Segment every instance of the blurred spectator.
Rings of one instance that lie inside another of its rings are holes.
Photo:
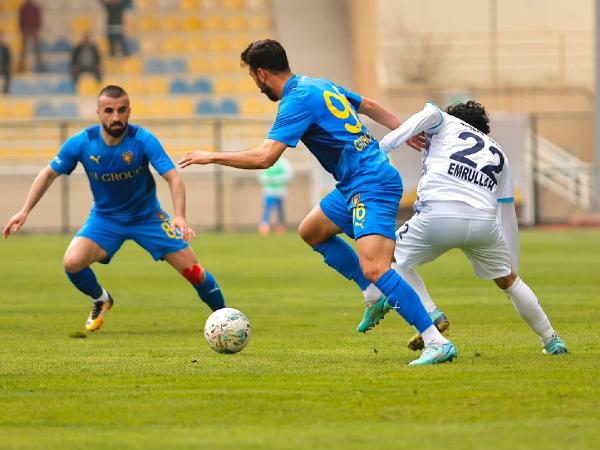
[[[10,50],[8,46],[3,40],[2,32],[0,34],[0,74],[4,79],[3,93],[8,93],[10,88],[11,72],[11,54]]]
[[[35,70],[42,71],[43,67],[41,59],[40,44],[39,36],[42,24],[42,13],[40,7],[32,0],[25,0],[22,4],[19,11],[19,24],[22,40],[20,56],[18,68],[20,72],[25,72],[27,48],[30,42],[32,43],[35,62]]]
[[[264,235],[268,234],[271,231],[270,218],[273,208],[277,211],[278,223],[275,230],[279,233],[283,233],[286,229],[284,209],[284,203],[287,192],[287,185],[293,176],[293,169],[290,163],[284,157],[280,157],[273,166],[259,172],[259,180],[263,188],[263,214],[259,228],[259,232]]]
[[[99,52],[89,33],[85,33],[77,46],[73,48],[71,56],[71,72],[74,84],[76,85],[81,74],[82,73],[86,72],[94,74],[99,83],[102,79],[100,67],[101,59]]]
[[[124,33],[123,19],[125,10],[129,8],[129,0],[100,0],[107,12],[107,34],[111,56],[115,56],[117,52],[117,46],[120,46],[121,54],[126,57],[129,54]]]

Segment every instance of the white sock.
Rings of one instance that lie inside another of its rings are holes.
[[[423,305],[428,313],[430,313],[437,309],[437,307],[434,303],[430,296],[422,279],[414,269],[405,272],[401,270],[397,264],[393,264],[394,269],[417,293]]]
[[[525,282],[517,276],[513,284],[508,288],[503,291],[507,293],[519,315],[523,318],[532,330],[541,337],[544,343],[546,343],[553,338],[556,334],[550,323],[549,319],[543,310],[535,294]]]
[[[103,287],[102,289],[102,293],[100,297],[96,299],[92,300],[95,302],[100,301],[104,302],[108,301],[109,297],[108,293]]]
[[[421,335],[423,337],[424,343],[426,347],[432,344],[444,344],[449,342],[439,331],[435,326],[436,325],[432,325],[422,332]]]
[[[370,305],[372,305],[377,302],[376,301],[380,299],[383,294],[375,284],[371,283],[363,292],[364,298],[366,302]]]

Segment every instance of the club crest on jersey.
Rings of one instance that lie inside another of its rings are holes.
[[[90,154],[89,159],[93,161],[98,165],[100,164],[100,161],[101,155],[95,156]]]
[[[122,160],[128,165],[130,165],[132,163],[133,159],[133,152],[129,151],[125,151],[127,152],[122,153]]]
[[[162,211],[158,211],[157,213],[157,217],[162,221],[165,221],[167,217],[166,218],[166,214]]]
[[[358,205],[360,201],[360,194],[361,193],[357,194],[352,198],[352,202],[354,206]]]

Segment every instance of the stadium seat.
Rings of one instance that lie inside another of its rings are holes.
[[[167,94],[169,86],[168,79],[163,77],[153,77],[147,79],[144,84],[145,86],[145,90],[150,94],[154,95]]]
[[[169,87],[169,92],[173,94],[180,94],[189,93],[191,90],[186,80],[177,78],[173,80],[172,80]]]
[[[58,116],[63,117],[68,117],[70,118],[79,116],[79,108],[77,104],[70,102],[66,103],[64,103],[59,106],[56,112]]]
[[[215,80],[214,87],[214,92],[222,94],[231,94],[237,92],[238,88],[237,83],[230,78],[224,78],[220,77]]]
[[[76,34],[80,34],[94,31],[94,22],[92,18],[88,16],[80,16],[74,18],[71,23],[71,31]]]
[[[33,106],[31,102],[27,100],[20,101],[15,101],[12,107],[11,112],[12,116],[20,118],[28,118],[33,116],[34,111]]]
[[[134,56],[130,56],[125,59],[119,64],[121,72],[128,74],[137,74],[141,73],[145,70],[145,66],[139,58]]]
[[[71,48],[71,46],[68,40],[64,38],[58,38],[55,42],[52,48],[53,53],[54,52],[69,52]]]
[[[172,103],[172,114],[179,117],[191,116],[194,112],[194,104],[192,100],[188,98],[176,98]]]
[[[34,93],[34,89],[27,81],[20,79],[16,79],[11,82],[10,89],[10,93],[13,95],[29,95]]]
[[[134,21],[139,30],[145,32],[155,32],[160,29],[161,25],[160,21],[153,15],[142,15]]]
[[[208,72],[210,68],[210,63],[206,58],[198,57],[191,60],[189,65],[189,69],[190,73],[196,74],[200,74]]]
[[[165,67],[163,61],[157,58],[149,58],[151,59],[147,59],[144,63],[144,72],[148,74],[157,74],[164,73],[165,71]]]
[[[181,19],[176,15],[168,15],[161,17],[160,24],[160,29],[164,31],[177,31],[181,29],[182,23]]]
[[[225,27],[225,21],[223,17],[219,15],[212,15],[208,17],[207,17],[204,23],[205,29],[209,31],[219,31],[224,29]]]
[[[183,19],[181,23],[181,29],[188,31],[194,32],[195,31],[199,31],[203,29],[203,24],[202,20],[198,17],[194,15],[190,15]]]
[[[189,12],[198,11],[200,8],[200,0],[180,0],[180,8],[184,11]]]
[[[186,41],[180,37],[176,35],[172,35],[164,39],[162,43],[161,48],[162,53],[166,54],[179,53],[185,50],[186,46]]]
[[[197,93],[212,93],[213,91],[213,87],[210,81],[210,80],[203,78],[197,78],[194,82],[191,88],[192,92]]]
[[[127,48],[129,53],[132,54],[136,54],[140,52],[140,45],[138,41],[139,40],[129,38],[126,42],[127,42]]]
[[[224,36],[215,36],[207,40],[207,46],[209,50],[216,52],[221,52],[226,51],[230,49],[230,44],[228,39]]]
[[[235,100],[231,99],[225,99],[221,104],[219,110],[220,113],[223,114],[232,115],[236,115],[240,112],[238,103]]]
[[[241,15],[236,15],[227,18],[225,22],[225,29],[231,31],[242,31],[248,29],[248,24],[245,17]]]
[[[184,59],[179,57],[175,57],[166,61],[165,66],[165,71],[169,73],[187,73],[187,61]]]
[[[242,10],[245,8],[246,4],[245,5],[245,0],[223,0],[224,6],[229,10],[237,11]]]
[[[38,117],[44,118],[53,117],[56,115],[56,111],[54,107],[51,103],[47,102],[41,102],[36,105],[35,111],[35,115]]]
[[[70,95],[75,93],[75,87],[72,81],[70,80],[60,80],[56,85],[53,91],[53,93],[61,95]]]
[[[198,102],[196,106],[195,111],[197,115],[210,115],[217,114],[218,111],[216,107],[212,101],[208,100],[203,100]]]
[[[48,53],[52,51],[53,51],[53,45],[45,39],[44,38],[40,38],[40,51],[43,53]]]
[[[92,75],[87,74],[83,74],[80,79],[77,86],[77,93],[80,95],[96,95],[102,87],[100,85]]]

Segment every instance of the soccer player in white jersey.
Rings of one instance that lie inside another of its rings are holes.
[[[411,137],[424,131],[426,142],[422,158],[422,177],[417,188],[417,201],[414,206],[415,215],[396,231],[395,268],[417,291],[426,309],[440,330],[448,327],[448,320],[432,301],[421,278],[413,269],[417,266],[433,260],[452,248],[460,248],[470,261],[476,276],[486,280],[493,280],[509,297],[518,313],[541,339],[544,354],[567,354],[567,347],[554,330],[534,293],[517,274],[519,253],[518,225],[514,205],[513,182],[506,156],[496,142],[489,137],[489,121],[484,107],[477,102],[470,101],[449,106],[445,113],[432,103],[427,103],[424,108],[388,134],[380,142],[380,148],[386,153],[406,142]],[[417,334],[409,342],[409,348],[417,350],[423,346],[421,337]]]

